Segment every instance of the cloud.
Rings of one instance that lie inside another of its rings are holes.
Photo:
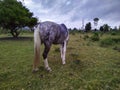
[[[44,21],[48,20],[53,21],[59,23],[65,23],[68,27],[75,28],[73,27],[81,28],[82,24],[82,19],[84,19],[85,23],[90,22],[93,24],[93,20],[96,16],[97,17],[100,19],[98,23],[100,25],[102,25],[106,23],[110,24],[112,27],[120,25],[120,10],[119,8],[120,4],[119,0],[24,0],[24,3],[23,0],[19,0],[22,1],[25,6],[30,9],[30,11],[34,13],[34,17],[35,16],[39,18],[39,20]]]

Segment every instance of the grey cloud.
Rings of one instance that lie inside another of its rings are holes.
[[[112,22],[117,24],[118,25],[120,21],[120,8],[119,10],[120,4],[120,0],[32,0],[32,2],[36,3],[38,6],[40,3],[41,7],[37,8],[36,6],[36,8],[32,7],[32,11],[38,15],[40,19],[49,19],[54,20],[61,21],[61,23],[65,22],[74,23],[78,22],[81,23],[81,21],[83,18],[89,21],[93,21],[93,18],[97,17],[102,20],[105,22],[103,23],[110,21],[111,24]]]

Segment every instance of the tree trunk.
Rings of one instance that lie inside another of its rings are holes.
[[[10,32],[14,38],[17,38],[19,35],[21,33],[16,30],[11,30],[11,32]]]

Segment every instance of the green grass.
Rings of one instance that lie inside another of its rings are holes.
[[[50,67],[52,68],[52,72],[48,73],[44,68],[43,60],[41,56],[40,66],[40,70],[37,73],[33,74],[32,71],[32,64],[34,56],[33,51],[34,53],[33,44],[33,39],[21,40],[0,40],[0,90],[120,90],[120,52],[114,50],[110,47],[106,48],[102,47],[100,47],[99,42],[93,42],[88,40],[84,40],[84,35],[79,33],[80,34],[70,35],[70,39],[68,44],[66,56],[66,65],[63,66],[60,57],[59,49],[58,51],[59,46],[57,46],[53,45],[50,52],[49,53],[48,59]],[[103,39],[109,36],[110,35],[104,35],[99,39]],[[32,34],[27,34],[27,35],[32,37]],[[120,37],[115,35],[114,35],[111,37]],[[6,35],[1,35],[0,38],[5,36]],[[43,47],[42,45],[41,51],[43,52]],[[26,36],[26,34],[22,34],[24,35]]]

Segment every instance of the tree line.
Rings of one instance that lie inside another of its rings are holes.
[[[93,29],[93,31],[97,31],[98,30],[104,32],[106,32],[114,30],[115,32],[115,30],[118,31],[119,30],[120,32],[120,25],[118,29],[116,26],[113,28],[112,28],[107,24],[105,24],[99,27],[101,28],[98,29],[94,28],[96,29]],[[83,31],[88,32],[92,30],[91,23],[89,21],[85,26],[85,30]]]
[[[112,29],[108,24],[105,24],[101,26],[100,27],[98,30],[103,32],[107,32],[113,30],[120,30],[120,25],[118,29],[116,26]],[[85,26],[85,31],[88,32],[92,30],[91,23],[92,22],[88,22]],[[99,18],[95,18],[93,19],[95,28],[94,31],[97,31],[97,28],[96,28],[98,24]]]
[[[105,24],[101,26],[97,29],[95,28],[96,29],[92,29],[91,22],[87,22],[89,23],[86,23],[84,30],[82,29],[73,28],[72,30],[71,28],[68,30],[73,31],[71,30],[76,31],[82,31],[86,32],[95,31],[100,31],[106,33],[104,32],[113,31],[120,31],[120,25],[117,29],[116,25],[114,28],[112,28],[107,24]]]

